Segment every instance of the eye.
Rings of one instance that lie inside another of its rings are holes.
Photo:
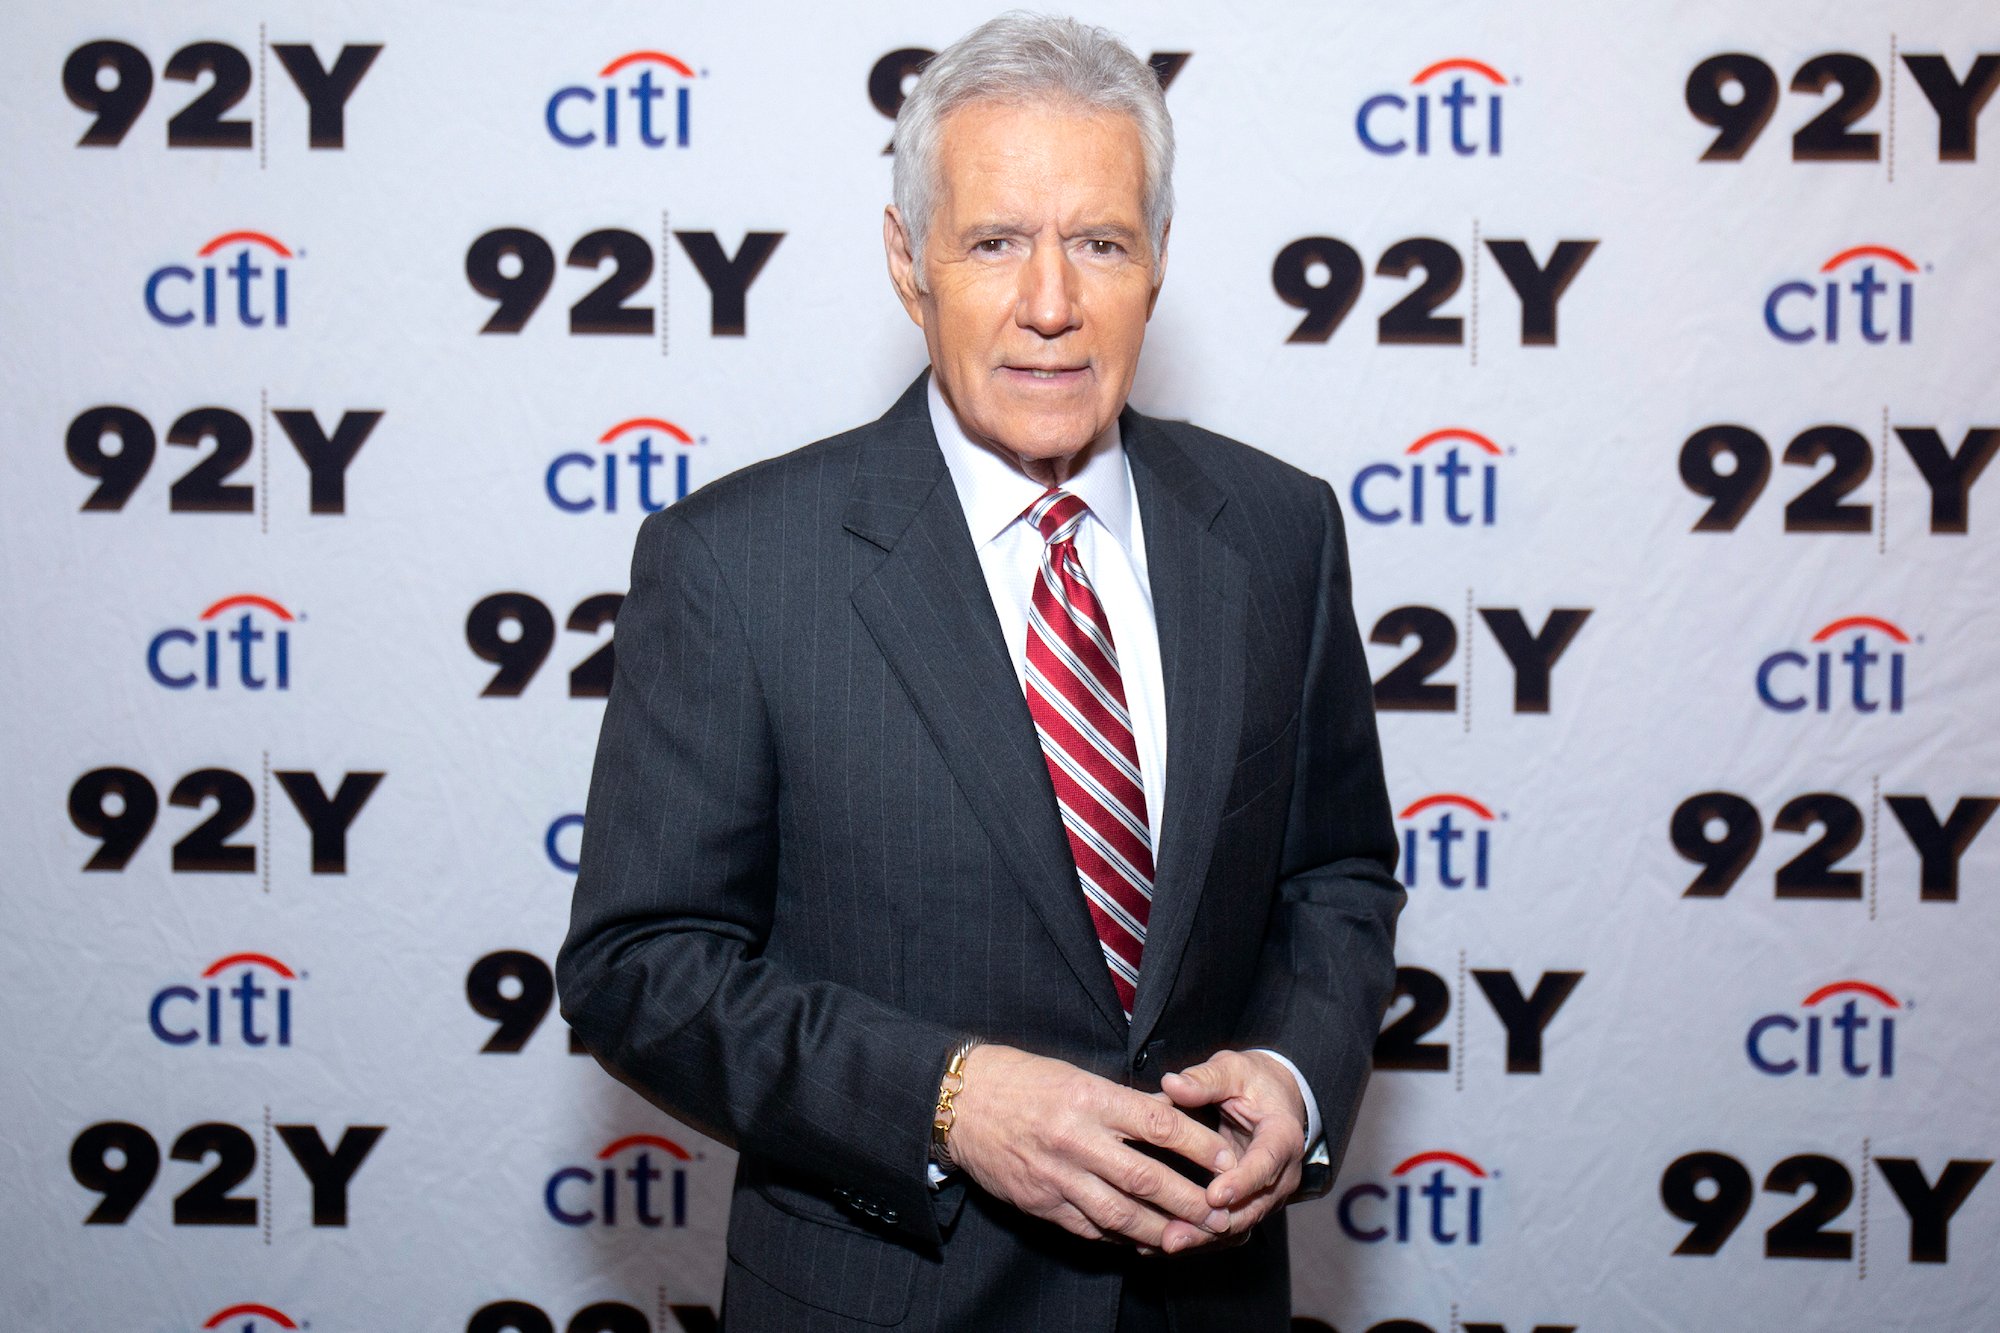
[[[1009,243],[1009,239],[1005,237],[987,237],[976,242],[974,248],[976,253],[991,254],[997,254],[1004,253]]]
[[[1112,257],[1123,253],[1123,247],[1114,241],[1101,238],[1093,238],[1085,242],[1086,252],[1093,256],[1102,257]]]

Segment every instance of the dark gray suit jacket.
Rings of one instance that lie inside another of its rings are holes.
[[[1045,1054],[1142,1089],[1221,1048],[1272,1047],[1295,1061],[1315,1092],[1336,1162],[1353,1122],[1392,977],[1395,845],[1338,509],[1327,485],[1248,447],[1193,427],[1125,412],[1120,424],[1141,511],[1164,670],[1169,761],[1151,921],[1132,1023],[1124,1019],[1080,892],[1047,771],[961,507],[931,428],[922,377],[880,421],[733,474],[646,520],[617,629],[617,671],[599,741],[571,927],[556,967],[564,1015],[611,1071],[677,1118],[740,1150],[723,1317],[734,1330],[1019,1329],[1111,1331],[1124,1275],[1141,1263],[1162,1277],[1178,1331],[1285,1329],[1290,1283],[1282,1212],[1235,1250],[1157,1260],[1067,1235],[955,1179],[934,1192],[927,1179],[929,1125],[947,1052],[969,1033]]]

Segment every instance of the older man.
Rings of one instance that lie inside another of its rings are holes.
[[[1351,1125],[1393,973],[1394,844],[1337,508],[1327,486],[1243,445],[1125,405],[1164,271],[1171,205],[1172,127],[1152,72],[1107,34],[1064,20],[1009,16],[981,27],[931,61],[897,120],[894,200],[883,225],[892,282],[928,347],[931,368],[880,421],[725,478],[645,523],[620,621],[618,675],[602,729],[570,936],[558,964],[565,1015],[610,1069],[674,1115],[739,1149],[724,1317],[738,1329],[1285,1329],[1290,1284],[1280,1205],[1325,1189]]]

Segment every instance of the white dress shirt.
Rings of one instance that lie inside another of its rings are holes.
[[[1076,550],[1108,620],[1137,749],[1153,846],[1159,847],[1167,761],[1165,693],[1159,641],[1146,558],[1142,516],[1115,418],[1082,455],[1062,488],[1081,499],[1090,510],[1075,534]],[[932,376],[927,387],[930,419],[965,516],[1016,673],[1025,691],[1026,641],[1032,595],[1047,542],[1023,514],[1046,489],[1006,457],[969,439]],[[1323,1149],[1317,1101],[1295,1063],[1276,1051],[1267,1051],[1293,1073],[1306,1107],[1308,1158]],[[938,1166],[932,1165],[933,1182],[943,1178]]]

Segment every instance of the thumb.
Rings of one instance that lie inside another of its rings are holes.
[[[1185,1070],[1166,1074],[1161,1081],[1162,1090],[1177,1104],[1184,1106],[1206,1105],[1225,1099],[1230,1093],[1221,1070],[1211,1060],[1190,1067]]]

